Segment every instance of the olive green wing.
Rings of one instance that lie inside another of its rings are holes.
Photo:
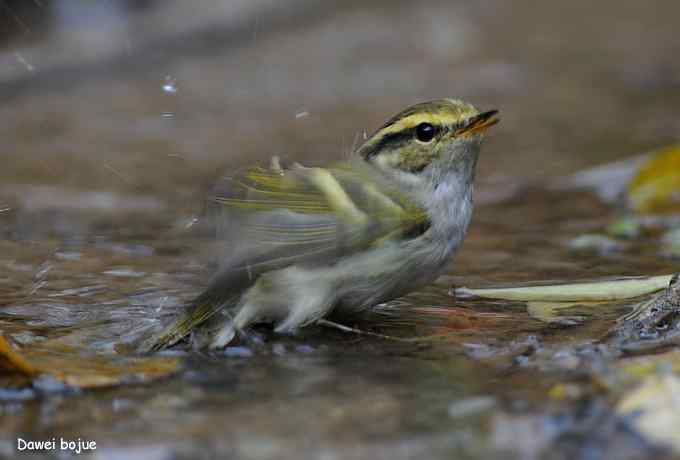
[[[143,348],[153,350],[167,347],[178,341],[221,309],[236,305],[241,295],[262,273],[294,264],[303,266],[326,265],[373,245],[388,244],[424,231],[427,226],[427,215],[369,165],[348,163],[329,168],[308,168],[297,165],[289,169],[273,168],[252,168],[225,178],[212,193],[209,199],[208,214],[223,247],[217,255],[220,260],[220,268],[207,290],[190,305],[185,314]]]

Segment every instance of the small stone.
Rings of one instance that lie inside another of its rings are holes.
[[[680,257],[680,228],[675,228],[668,231],[661,237],[662,254],[673,257]]]
[[[65,393],[76,390],[74,388],[59,380],[49,375],[43,375],[33,381],[33,388],[40,393],[48,394],[59,393]]]
[[[253,351],[246,347],[238,346],[233,347],[228,347],[224,349],[223,354],[226,356],[231,357],[248,358],[253,356]]]
[[[622,251],[626,246],[625,244],[603,235],[591,234],[585,234],[571,240],[568,245],[570,249],[578,251],[588,251],[603,255],[610,254]]]
[[[496,402],[495,398],[488,396],[477,397],[469,398],[454,402],[449,405],[448,412],[449,416],[453,418],[458,418],[473,415],[490,410],[495,406]]]
[[[313,353],[315,350],[312,346],[308,345],[299,345],[295,347],[295,351],[299,353],[310,354],[308,353]]]
[[[638,237],[642,232],[642,226],[639,220],[632,217],[624,217],[615,220],[608,225],[605,232],[610,236],[617,238],[621,238],[632,239]]]

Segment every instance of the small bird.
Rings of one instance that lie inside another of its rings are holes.
[[[275,158],[270,168],[254,167],[222,180],[209,199],[210,207],[219,224],[222,238],[227,248],[221,258],[221,265],[205,291],[195,299],[179,317],[159,334],[143,343],[140,350],[151,351],[171,346],[190,334],[196,347],[222,348],[254,323],[274,322],[276,332],[289,333],[332,314],[336,317],[356,315],[376,305],[402,296],[432,282],[440,275],[463,240],[471,218],[473,184],[480,146],[486,129],[499,121],[496,110],[481,113],[474,106],[454,98],[418,103],[397,114],[365,140],[348,160],[326,168],[308,167],[296,164],[283,168]]]

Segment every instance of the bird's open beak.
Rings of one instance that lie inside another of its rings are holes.
[[[491,110],[469,118],[464,126],[456,131],[456,136],[465,135],[470,135],[479,132],[484,132],[489,127],[494,125],[501,120],[496,116],[499,112],[496,110]]]

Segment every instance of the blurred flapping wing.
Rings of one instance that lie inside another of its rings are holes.
[[[223,243],[223,250],[217,255],[220,260],[220,267],[210,286],[188,309],[186,313],[151,342],[145,349],[160,349],[175,343],[222,308],[236,305],[242,292],[254,283],[261,273],[295,264],[306,266],[327,265],[371,246],[389,244],[424,232],[427,227],[427,215],[370,165],[362,162],[338,164],[331,168],[309,168],[297,165],[285,170],[276,165],[269,169],[254,167],[223,179],[210,195],[208,212],[215,226],[219,240]]]

